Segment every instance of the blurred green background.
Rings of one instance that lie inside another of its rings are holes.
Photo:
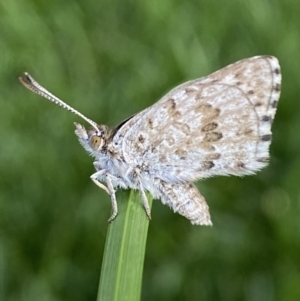
[[[276,55],[280,60],[283,77],[282,94],[273,128],[270,165],[257,175],[243,178],[231,177],[220,177],[199,182],[198,187],[209,203],[214,224],[212,228],[194,226],[158,201],[154,201],[146,252],[142,300],[248,300],[300,300],[300,86],[299,82],[300,32],[300,2],[280,0],[227,1],[223,0],[189,1],[154,0],[150,1],[67,1],[8,0],[0,3],[0,189],[0,300],[11,301],[35,300],[64,301],[95,300],[97,291],[108,220],[111,208],[109,196],[95,186],[89,178],[93,171],[92,160],[79,144],[74,134],[73,122],[80,119],[26,90],[16,79],[24,71],[28,71],[45,87],[95,121],[112,126],[150,105],[179,83],[205,75],[239,59],[261,54]]]

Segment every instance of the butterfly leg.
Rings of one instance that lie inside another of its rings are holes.
[[[142,200],[143,206],[145,210],[146,214],[149,220],[150,218],[151,220],[151,210],[149,204],[148,199],[146,195],[145,190],[143,188],[142,183],[140,179],[140,173],[139,169],[136,169],[135,172],[138,178],[138,189],[140,193]]]
[[[98,171],[91,176],[92,181],[99,187],[107,192],[111,197],[112,208],[113,212],[108,221],[109,222],[113,221],[116,217],[118,213],[118,209],[117,204],[114,187],[113,188],[112,181],[112,176],[105,171],[107,170],[102,170]],[[106,186],[99,181],[98,178],[100,176],[104,176],[107,184],[107,186]]]
[[[139,186],[139,191],[141,195],[144,208],[146,212],[147,217],[150,219],[151,219],[151,212],[148,200],[145,192],[143,188]]]
[[[101,176],[103,176],[106,172],[105,170],[101,170],[99,171],[98,171],[92,175],[90,176],[92,177],[90,177],[95,184],[100,188],[104,190],[110,195],[110,191],[109,190],[105,185],[98,181],[98,177]]]
[[[106,178],[107,182],[107,185],[110,192],[112,206],[113,212],[109,219],[108,218],[108,222],[112,222],[116,217],[118,213],[117,201],[116,200],[115,191],[112,184],[111,177],[107,174]]]

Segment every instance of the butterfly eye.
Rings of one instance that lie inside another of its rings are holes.
[[[101,147],[103,143],[103,139],[100,137],[96,135],[95,135],[93,136],[92,136],[89,143],[91,147],[93,150],[97,150]]]

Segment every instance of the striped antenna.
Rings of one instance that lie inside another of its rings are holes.
[[[99,130],[96,123],[90,119],[86,117],[78,111],[73,108],[55,96],[43,87],[36,81],[35,81],[31,75],[26,72],[22,75],[24,76],[19,77],[20,82],[27,88],[37,94],[42,96],[47,99],[56,104],[79,116],[95,128],[96,132],[100,131]]]

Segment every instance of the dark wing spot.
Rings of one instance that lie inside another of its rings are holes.
[[[205,143],[206,142],[211,142],[220,140],[222,138],[222,134],[217,132],[207,132],[204,138]]]
[[[204,158],[207,160],[216,160],[220,158],[221,156],[221,154],[219,153],[213,153],[208,155]]]
[[[202,132],[208,132],[213,130],[217,128],[218,126],[218,124],[214,122],[213,122],[211,123],[210,123],[206,125],[202,128]]]
[[[236,164],[238,168],[245,168],[246,167],[244,163],[242,162],[237,162]]]
[[[257,162],[267,163],[268,162],[268,158],[267,157],[264,157],[256,159]]]
[[[138,138],[139,142],[143,143],[145,140],[145,139],[141,134]]]
[[[209,104],[205,104],[201,103],[197,106],[197,110],[202,110],[202,111],[206,109],[211,107],[211,105]],[[200,101],[202,97],[201,96],[201,95],[196,94],[195,99],[196,97],[197,102],[199,99]]]
[[[160,158],[162,162],[166,162],[167,160],[167,156],[164,154],[160,156]]]
[[[211,161],[204,161],[203,163],[202,161],[202,166],[204,170],[207,170],[212,168],[213,166],[214,168],[214,163]]]
[[[219,108],[215,108],[216,115],[218,116],[220,114],[221,110]]]
[[[274,88],[275,91],[278,92],[279,92],[281,87],[280,88],[280,84],[276,84]]]
[[[163,107],[168,110],[169,115],[170,114],[174,114],[176,107],[176,103],[174,99],[172,98],[171,98],[167,100]]]
[[[261,141],[268,142],[266,141],[271,141],[272,137],[272,135],[270,134],[266,134],[268,135],[264,135],[260,137]]]
[[[254,93],[254,91],[253,90],[249,90],[248,93],[249,95],[253,95]]]
[[[184,149],[178,148],[175,152],[175,154],[181,157],[182,158],[187,156],[187,151]]]
[[[185,92],[188,93],[193,93],[199,90],[194,88],[189,87],[185,89]]]
[[[180,117],[181,117],[182,114],[178,111],[175,111],[174,113],[174,117],[178,119]]]
[[[274,71],[275,74],[280,74],[280,71],[277,67]]]
[[[245,130],[244,134],[247,135],[249,135],[253,133],[253,130],[252,129],[249,129]]]
[[[169,103],[172,109],[175,110],[176,106],[175,100],[171,98],[171,99],[168,100]]]
[[[265,122],[269,122],[271,119],[271,117],[266,115],[262,117],[262,121]]]
[[[262,105],[262,103],[261,102],[257,102],[256,104],[255,102],[255,107],[263,106]]]
[[[272,104],[272,108],[276,108],[278,104],[278,101],[274,100]]]

